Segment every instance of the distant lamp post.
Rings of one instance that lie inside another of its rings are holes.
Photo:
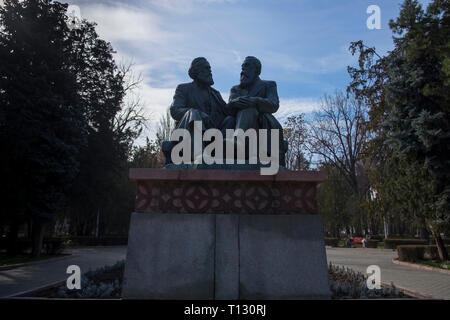
[[[386,215],[384,214],[383,213],[383,218],[384,230],[385,238],[386,240],[389,236],[389,227],[388,223],[386,219]],[[369,190],[371,201],[375,201],[377,196],[377,190],[373,188],[371,186]]]

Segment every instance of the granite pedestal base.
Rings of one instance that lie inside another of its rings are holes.
[[[237,173],[193,172],[155,171],[143,169],[129,174],[138,183],[138,194],[136,200],[136,212],[132,213],[122,296],[126,299],[323,299],[330,298],[327,263],[320,215],[316,215],[315,186],[324,178],[318,173],[280,173],[272,177],[261,177],[258,172]]]
[[[262,215],[188,214],[159,214],[133,213],[131,223],[127,254],[123,292],[123,298],[148,299],[325,299],[330,297],[326,256],[320,217],[316,215]]]

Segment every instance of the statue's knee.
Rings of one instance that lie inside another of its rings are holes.
[[[185,114],[186,117],[186,115],[191,118],[193,117],[194,118],[201,118],[201,114],[199,110],[194,108],[190,108]]]
[[[234,129],[236,124],[236,122],[235,118],[231,116],[226,116],[221,125],[221,128],[224,129]]]
[[[252,107],[253,108],[247,108],[239,111],[243,115],[250,116],[254,116],[252,117],[258,116],[259,113],[258,112],[256,108]]]

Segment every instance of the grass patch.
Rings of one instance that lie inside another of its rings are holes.
[[[48,255],[42,255],[38,258],[31,257],[31,256],[26,254],[22,254],[14,256],[9,256],[5,253],[0,253],[0,266],[6,266],[32,262],[44,260],[48,259],[67,255],[68,254]]]
[[[445,270],[449,270],[450,268],[450,260],[444,261],[444,262],[436,260],[429,260],[429,261],[411,262],[408,263],[413,263],[421,265],[426,266],[437,268]]]

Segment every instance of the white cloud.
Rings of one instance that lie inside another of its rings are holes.
[[[223,7],[213,5],[221,5],[235,1],[223,0],[155,0],[149,3],[140,2],[132,6],[114,1],[94,4],[87,1],[73,0],[80,7],[82,17],[97,23],[96,29],[101,37],[110,42],[116,51],[115,58],[117,62],[134,62],[133,70],[137,74],[142,74],[143,81],[136,93],[144,104],[146,115],[150,117],[150,130],[145,131],[140,141],[145,141],[145,135],[154,138],[160,117],[165,114],[172,101],[176,85],[190,80],[187,75],[187,70],[192,59],[198,56],[205,56],[211,63],[216,86],[225,91],[234,83],[229,83],[231,78],[238,80],[243,56],[254,55],[260,57],[263,63],[263,73],[271,70],[270,77],[281,83],[283,79],[275,70],[297,74],[302,72],[311,73],[322,73],[342,67],[348,54],[345,48],[336,50],[330,55],[310,58],[306,55],[288,53],[282,50],[273,51],[273,46],[267,47],[265,37],[254,34],[254,29],[242,28],[249,25],[257,26],[266,17],[267,13],[256,13],[250,18],[236,6],[230,13],[222,13]],[[314,111],[318,108],[320,102],[311,98],[297,98],[285,99],[281,98],[280,109],[275,115],[282,124],[289,115]],[[228,91],[221,94],[227,102]],[[229,20],[232,11],[233,23]]]
[[[140,91],[142,98],[143,103],[145,104],[148,115],[157,120],[164,114],[172,102],[173,96],[175,92],[175,88],[155,88],[148,85],[145,83]]]
[[[158,8],[175,13],[180,14],[186,15],[191,13],[198,5],[205,5],[219,3],[233,3],[238,0],[181,0],[183,1],[177,0],[152,0],[151,3],[154,7]]]
[[[121,41],[133,42],[137,41],[141,44],[145,42],[164,43],[172,40],[175,34],[169,32],[163,28],[161,19],[155,14],[147,10],[146,11],[133,7],[128,6],[121,4],[108,5],[98,4],[89,4],[81,7],[81,13],[82,17],[90,21],[95,21],[97,25],[96,29],[100,36],[110,42]]]
[[[295,115],[302,113],[309,113],[318,110],[320,107],[320,102],[318,99],[310,98],[294,98],[286,99],[280,98],[280,106],[278,111],[274,115],[280,122],[282,125],[288,116]]]

